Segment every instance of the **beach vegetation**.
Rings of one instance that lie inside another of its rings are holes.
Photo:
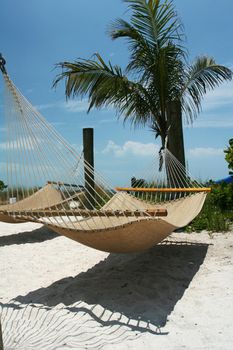
[[[233,138],[229,140],[229,146],[224,150],[225,156],[225,160],[227,161],[229,170],[229,174],[232,175],[233,175]]]
[[[6,185],[3,186],[5,187],[1,190],[0,191],[0,203],[3,204],[7,203],[9,202],[9,198],[16,198],[16,202],[17,201],[21,200],[33,194],[38,191],[41,187],[34,187],[18,186],[14,186],[10,188]],[[0,184],[1,186],[1,182],[0,180]]]
[[[219,184],[212,184],[212,190],[208,195],[202,210],[200,214],[186,227],[186,231],[190,232],[194,231],[198,232],[204,230],[215,232],[223,232],[229,230],[233,223],[233,184],[227,184],[223,182]]]
[[[1,179],[0,181],[0,192],[4,191],[7,187],[7,185],[5,185],[5,184]]]

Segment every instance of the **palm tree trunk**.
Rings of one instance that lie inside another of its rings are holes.
[[[182,164],[185,170],[185,159],[184,142],[183,133],[182,116],[182,112],[181,105],[180,101],[171,101],[167,106],[167,119],[169,131],[168,132],[168,140],[167,147],[168,149],[176,158]],[[176,187],[180,185],[178,183],[172,183],[172,186]],[[174,182],[174,180],[170,181]]]
[[[169,151],[178,159],[181,164],[185,167],[185,159],[184,142],[183,133],[182,116],[182,112],[181,105],[180,101],[171,101],[167,106],[167,117],[169,130],[168,135],[168,144],[167,146]]]
[[[3,345],[2,332],[1,321],[1,317],[0,320],[0,350],[3,350]]]

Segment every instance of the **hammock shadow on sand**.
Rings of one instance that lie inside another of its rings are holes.
[[[28,243],[40,243],[49,240],[53,239],[59,236],[58,234],[54,233],[54,231],[50,230],[47,228],[43,226],[43,227],[36,229],[32,231],[25,232],[21,232],[14,234],[3,236],[0,237],[0,247],[5,246],[14,245],[14,244],[18,245]]]
[[[64,304],[61,308],[78,320],[74,323],[79,330],[83,329],[86,333],[85,322],[93,323],[96,330],[94,337],[90,332],[91,340],[100,343],[100,336],[97,329],[104,330],[104,342],[113,343],[112,327],[116,325],[121,332],[118,342],[126,331],[128,336],[148,332],[155,334],[168,334],[162,329],[166,324],[168,318],[177,303],[182,297],[204,260],[208,249],[208,244],[188,244],[184,242],[166,242],[146,252],[129,255],[120,255],[110,254],[106,259],[87,271],[78,275],[74,278],[70,277],[59,280],[48,287],[39,289],[24,296],[18,296],[14,301],[24,304],[39,304],[54,311],[59,304]],[[67,326],[70,321],[67,317]],[[118,337],[116,332],[114,337]]]

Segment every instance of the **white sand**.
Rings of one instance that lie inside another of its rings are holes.
[[[85,247],[63,237],[57,236],[40,225],[27,223],[14,225],[0,223],[0,296],[3,334],[5,349],[31,350],[64,349],[147,349],[166,350],[195,349],[232,350],[233,343],[233,231],[226,234],[215,233],[211,239],[208,234],[175,234],[171,236],[170,243],[160,245],[146,252],[128,255],[118,255],[101,252]]]

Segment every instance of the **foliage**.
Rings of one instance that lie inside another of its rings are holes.
[[[219,208],[222,212],[227,211],[233,210],[233,183],[229,184],[222,182],[221,184],[215,185],[212,186],[212,190],[210,195],[210,199],[213,205]]]
[[[2,180],[0,180],[0,202],[1,204],[6,202],[7,198],[7,191],[4,190],[8,187],[6,186]]]
[[[228,163],[228,168],[230,169],[229,174],[232,175],[233,175],[233,139],[230,139],[229,142],[229,147],[223,152],[227,155],[225,155],[225,159]]]
[[[0,192],[5,191],[3,190],[7,188],[7,184],[6,186],[2,180],[0,180]]]
[[[26,188],[28,187],[24,187],[18,186],[20,187],[15,186],[15,187],[8,189],[8,191],[3,191],[5,190],[0,191],[0,200],[1,204],[5,203],[9,203],[9,197],[13,197],[17,198],[17,202],[19,200],[25,199],[24,198],[31,195],[37,191],[38,191],[39,188],[37,187],[32,187]],[[4,189],[5,189],[9,186],[3,185],[5,186]],[[0,182],[1,184],[1,180]]]
[[[203,208],[201,212],[192,222],[186,229],[188,232],[195,231],[199,232],[203,230],[214,231],[225,231],[229,230],[230,226],[233,222],[233,184],[229,184],[221,183],[221,184],[212,186],[212,190],[210,194],[208,194],[206,201]]]
[[[187,119],[192,121],[201,109],[201,102],[206,91],[214,88],[224,81],[232,79],[232,73],[230,69],[216,63],[214,59],[206,56],[198,57],[193,64],[187,64],[187,53],[183,46],[183,27],[176,13],[172,0],[125,0],[131,12],[131,17],[129,22],[122,19],[116,19],[109,28],[108,33],[113,40],[123,38],[127,41],[130,53],[129,63],[125,69],[104,60],[100,54],[96,53],[92,59],[79,59],[74,62],[62,62],[57,65],[63,71],[55,78],[54,87],[63,79],[66,83],[66,98],[78,96],[82,98],[88,96],[90,110],[94,107],[99,108],[113,105],[125,121],[129,119],[134,126],[147,125],[155,132],[155,136],[161,136],[162,146],[166,145],[165,140],[172,122],[168,120],[168,107],[170,102],[179,101]]]
[[[95,208],[99,210],[100,209],[106,204],[113,195],[114,194],[102,185],[98,184],[96,184],[95,187],[96,197],[95,195],[96,201],[96,203]]]

